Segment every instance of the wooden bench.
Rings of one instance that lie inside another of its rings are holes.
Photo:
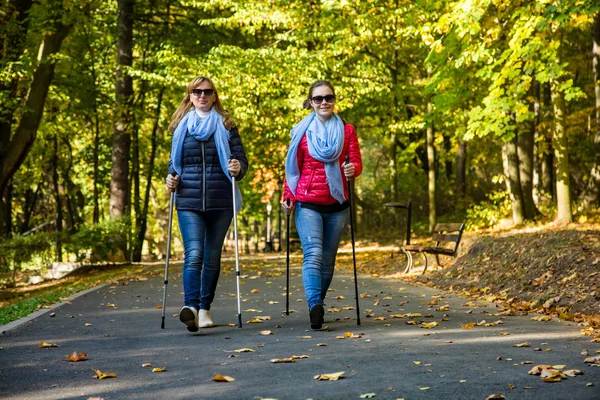
[[[432,238],[435,242],[435,246],[407,245],[399,247],[407,257],[407,266],[404,272],[405,274],[413,267],[413,262],[412,253],[421,253],[425,262],[425,266],[423,270],[424,275],[428,265],[427,254],[431,254],[435,255],[437,265],[440,266],[439,255],[443,255],[452,257],[456,257],[457,251],[461,240],[465,225],[464,223],[443,223],[435,226]]]

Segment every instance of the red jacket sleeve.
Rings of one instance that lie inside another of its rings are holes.
[[[355,178],[361,175],[363,168],[362,160],[360,150],[360,146],[358,140],[356,131],[354,127],[350,124],[346,124],[345,130],[349,135],[349,140],[347,154],[350,159],[350,163],[354,164],[355,169],[355,173],[354,178]]]

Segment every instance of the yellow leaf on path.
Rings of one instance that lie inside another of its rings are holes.
[[[552,320],[552,317],[545,315],[539,315],[541,316],[533,317],[530,319],[536,321],[543,321],[541,322],[550,321]]]
[[[439,325],[439,323],[435,321],[434,322],[426,323],[421,324],[421,328],[430,329],[435,327]]]
[[[566,365],[553,365],[552,367],[553,369],[562,370],[566,368]]]
[[[94,325],[91,323],[85,323],[86,328],[87,327],[92,326]]]
[[[235,380],[233,377],[228,376],[224,376],[219,373],[217,373],[212,379],[213,381],[218,382],[231,382]]]
[[[351,332],[345,332],[344,336],[347,338],[361,338],[362,336],[362,334],[355,334]]]
[[[116,373],[109,373],[101,372],[100,370],[96,369],[91,369],[96,372],[97,376],[94,378],[101,379],[111,378],[115,378],[117,377]]]
[[[164,372],[167,370],[167,367],[155,367],[157,368],[153,368],[152,371],[153,373]]]
[[[501,337],[502,336],[507,336],[511,334],[508,332],[500,332]]]
[[[522,342],[524,343],[514,344],[513,343],[513,347],[519,347],[517,348],[524,347],[530,347],[530,343],[528,342]]]
[[[559,377],[560,379],[561,371],[553,369],[554,368],[550,368],[546,369],[543,369],[541,372],[540,376],[543,378],[552,378]]]
[[[542,378],[542,381],[549,383],[558,382],[562,381],[560,376],[557,376],[553,377],[546,377]]]
[[[412,319],[415,318],[422,318],[422,314],[420,313],[410,313],[406,315],[409,316],[407,317]]]
[[[548,369],[553,367],[550,365],[535,365],[528,373],[528,374],[533,375],[540,375],[543,370]]]
[[[142,364],[142,367],[150,367],[153,365],[150,363],[146,363]]]
[[[270,362],[273,363],[295,363],[295,359],[294,359],[291,357],[287,358],[277,359],[271,359]]]
[[[56,344],[45,342],[44,343],[43,341],[38,344],[39,348],[46,348],[57,347],[61,347],[57,344]]]
[[[492,394],[485,398],[485,400],[500,400],[505,399],[505,396],[502,394]]]
[[[110,304],[107,304],[107,307],[115,308],[117,307],[116,304],[112,303],[108,303]]]
[[[510,389],[514,389],[515,387],[516,386],[512,384],[508,384],[508,388]]]
[[[385,317],[377,317],[372,320],[374,321],[382,321],[386,319]]]
[[[419,387],[420,390],[425,391],[423,390],[428,390],[431,388],[429,387]]]
[[[404,314],[393,314],[388,317],[390,318],[397,318],[401,319],[406,317],[406,315]]]
[[[270,335],[275,334],[270,330],[262,330],[264,331],[260,331],[260,335],[267,336],[265,335]]]
[[[87,352],[83,352],[79,354],[75,351],[73,353],[69,355],[65,355],[66,359],[71,362],[76,362],[85,360],[87,355]]]
[[[305,335],[303,336],[299,336],[299,338],[304,339],[310,339],[313,337],[309,335]]]
[[[242,348],[234,350],[234,352],[239,353],[250,352],[254,352],[256,351],[250,348]]]
[[[292,355],[291,359],[304,359],[311,358],[307,355],[299,355],[301,356]]]
[[[412,362],[416,365],[420,365],[422,363],[419,361],[414,361]]]
[[[249,292],[252,294],[255,294],[261,292],[257,289],[253,289]]]
[[[336,381],[340,379],[344,378],[344,371],[340,371],[342,372],[338,372],[326,374],[319,374],[314,376],[315,381],[316,380],[323,380]]]
[[[322,347],[327,346],[327,344],[325,343],[318,343],[317,346]]]
[[[468,381],[466,380],[461,380],[458,382],[462,383],[466,383]]]
[[[563,371],[563,374],[567,376],[573,377],[577,375],[583,375],[583,371],[574,369],[570,369],[572,370],[567,370]]]
[[[154,308],[158,309],[162,309],[163,308],[162,305],[158,305]]]
[[[341,300],[345,299],[345,296],[342,295],[334,297],[335,300]]]
[[[366,293],[362,293],[361,296],[360,294],[361,298],[369,298],[372,296],[370,295],[369,294],[365,292]]]
[[[593,357],[585,358],[584,363],[599,364],[600,364],[600,356],[597,356]]]
[[[469,324],[461,325],[462,330],[463,329],[473,329],[475,325],[475,323],[467,323]]]
[[[277,304],[280,302],[276,301],[270,301],[267,303],[272,304]]]
[[[243,311],[248,312],[258,312],[258,313],[262,312],[262,310],[252,309],[247,309]]]

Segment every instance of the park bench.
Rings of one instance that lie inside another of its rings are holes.
[[[440,266],[439,255],[455,257],[461,240],[465,225],[464,223],[445,223],[436,225],[433,232],[432,239],[435,243],[435,246],[410,245],[405,245],[400,247],[407,257],[407,266],[404,272],[405,274],[413,267],[413,262],[412,253],[419,253],[423,256],[425,263],[423,274],[425,273],[428,265],[427,254],[431,254],[435,255],[436,260],[438,267]]]

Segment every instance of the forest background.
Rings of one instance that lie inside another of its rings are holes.
[[[133,0],[106,1],[88,0],[3,0],[0,10],[1,59],[0,90],[0,269],[9,281],[23,265],[43,266],[54,261],[137,261],[165,256],[169,197],[164,184],[172,137],[166,128],[192,77],[203,75],[214,79],[221,99],[237,123],[250,163],[249,176],[240,184],[245,201],[239,224],[245,252],[257,251],[262,237],[279,237],[284,222],[279,209],[289,131],[307,112],[300,107],[310,85],[317,79],[328,79],[336,88],[338,113],[358,129],[365,171],[353,186],[358,238],[395,239],[390,227],[400,226],[404,217],[384,206],[385,202],[413,203],[413,230],[429,232],[438,221],[466,221],[468,230],[494,227],[508,217],[516,227],[539,219],[564,224],[597,215],[600,196],[600,5],[590,0],[333,1]]]

